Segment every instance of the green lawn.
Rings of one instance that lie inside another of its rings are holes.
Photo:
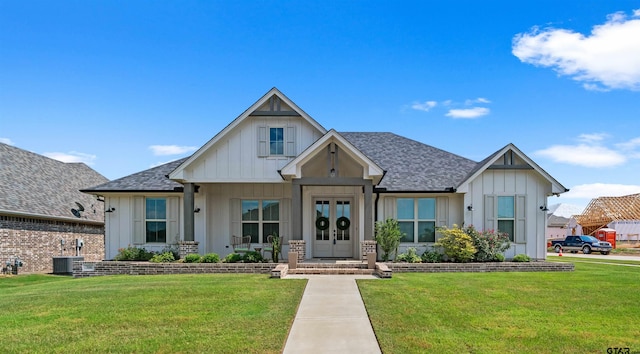
[[[607,259],[584,257],[569,257],[565,256],[561,257],[557,256],[551,256],[547,258],[547,261],[554,262],[562,262],[585,263],[610,263],[619,264],[636,265],[640,265],[640,261],[630,260]]]
[[[383,353],[606,353],[608,347],[629,347],[631,352],[640,350],[640,268],[575,262],[575,272],[498,273],[443,273],[437,274],[395,273],[390,280],[359,280],[358,284]]]
[[[35,275],[0,278],[0,351],[4,353],[84,353],[91,352],[182,353],[276,353],[281,352],[305,286],[306,280],[281,281],[269,279],[264,275],[243,275],[228,275],[114,276],[79,279],[41,275]]]

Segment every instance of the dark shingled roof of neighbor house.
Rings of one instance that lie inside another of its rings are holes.
[[[161,165],[99,185],[89,188],[83,190],[83,192],[94,194],[101,194],[98,192],[142,192],[165,191],[174,191],[174,188],[183,187],[183,185],[177,182],[170,180],[166,176],[188,158],[183,158]]]
[[[385,188],[389,191],[444,191],[458,186],[464,179],[479,163],[434,147],[389,132],[345,132],[340,134],[358,149],[387,172],[378,187]]]
[[[104,222],[103,203],[98,202],[95,197],[82,193],[80,189],[103,183],[109,180],[83,163],[65,163],[6,144],[0,143],[0,213],[7,214],[16,214],[41,218],[58,218],[73,219],[78,221]],[[73,215],[71,209],[80,209],[76,202],[81,204],[85,210],[80,213],[80,219]]]

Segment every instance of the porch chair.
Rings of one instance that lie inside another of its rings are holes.
[[[233,235],[232,238],[232,245],[234,253],[245,253],[250,251],[251,236],[250,235],[244,236],[237,236]]]
[[[272,258],[273,256],[273,250],[274,252],[273,243],[274,236],[270,235],[266,237],[266,241],[263,245],[262,249],[263,253],[263,258],[264,256],[266,258],[264,254],[268,251],[271,255]],[[279,258],[282,258],[282,247],[283,241],[285,237],[283,236],[279,236],[279,249],[280,251]]]

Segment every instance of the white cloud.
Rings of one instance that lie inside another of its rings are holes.
[[[482,103],[487,104],[491,103],[491,101],[485,98],[479,97],[480,98],[472,99],[467,99],[464,104],[468,106],[468,105],[472,105],[476,103]]]
[[[68,153],[54,152],[46,152],[42,154],[45,156],[62,162],[69,163],[84,163],[88,165],[93,165],[95,160],[97,156],[95,155],[89,154],[73,151]]]
[[[473,107],[475,108],[463,109],[450,109],[446,116],[456,119],[473,119],[489,114],[490,110],[484,107]]]
[[[581,134],[578,136],[578,140],[587,143],[593,143],[601,141],[608,137],[609,137],[609,135],[605,133],[593,133],[591,134]]]
[[[9,145],[14,145],[13,141],[11,139],[7,138],[0,138],[0,143],[3,143]]]
[[[198,148],[194,146],[188,146],[166,145],[153,145],[148,147],[153,153],[153,154],[157,156],[176,155],[182,154],[194,151]]]
[[[571,187],[569,192],[562,194],[563,197],[570,198],[580,198],[591,199],[605,196],[608,197],[623,196],[633,194],[640,193],[640,185],[607,184],[603,183],[595,183],[591,184],[584,184]]]
[[[621,89],[640,90],[640,10],[634,10],[631,18],[622,11],[609,15],[605,24],[594,26],[589,36],[571,30],[550,28],[542,29],[535,27],[530,32],[517,34],[513,39],[512,53],[523,62],[539,66],[552,68],[561,75],[570,76],[575,80],[581,82],[586,89],[599,90]]]
[[[640,147],[640,137],[638,137],[623,143],[616,144],[616,148],[617,147],[623,150],[632,150],[636,148]]]
[[[627,161],[625,156],[615,151],[603,146],[590,146],[583,143],[578,145],[555,145],[545,149],[534,152],[535,155],[546,157],[556,162],[565,163],[587,167],[592,167],[596,168],[617,166],[622,164]]]
[[[412,104],[411,108],[415,110],[418,110],[427,112],[437,105],[437,102],[435,101],[426,101],[423,103],[416,103]]]

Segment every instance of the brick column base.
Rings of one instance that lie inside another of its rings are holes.
[[[296,252],[297,254],[298,261],[299,263],[303,262],[306,257],[306,241],[302,240],[289,240],[289,252]]]
[[[179,250],[179,254],[181,259],[183,259],[186,255],[191,254],[198,254],[198,248],[199,242],[197,241],[180,241],[178,242]]]
[[[367,260],[367,254],[370,253],[377,253],[377,242],[374,240],[363,240],[365,241],[361,241],[361,251],[362,261]]]

